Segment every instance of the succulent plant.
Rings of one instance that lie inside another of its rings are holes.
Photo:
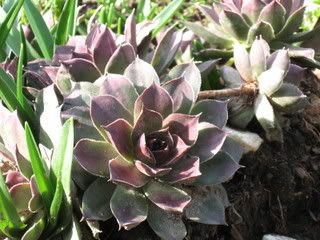
[[[305,8],[303,0],[240,0],[224,0],[218,3],[214,3],[213,7],[200,5],[198,8],[210,21],[208,27],[204,27],[199,24],[190,22],[186,23],[187,27],[193,31],[200,37],[213,46],[215,49],[204,50],[202,54],[209,56],[221,56],[230,57],[232,54],[232,48],[234,43],[241,43],[250,46],[255,39],[260,36],[271,44],[273,50],[285,47],[295,50],[292,56],[310,58],[312,61],[314,56],[309,56],[308,52],[312,51],[312,49],[301,49],[297,52],[297,48],[289,44],[296,42],[300,42],[315,35],[319,32],[320,27],[308,32],[299,32],[303,19]]]
[[[234,60],[236,69],[228,66],[223,66],[220,70],[221,76],[227,88],[234,88],[251,89],[254,94],[249,96],[243,95],[232,99],[229,105],[229,120],[235,126],[245,128],[252,119],[255,116],[267,134],[267,137],[272,140],[281,140],[281,128],[279,125],[278,117],[280,112],[294,112],[305,107],[308,102],[306,97],[297,86],[304,77],[304,69],[294,64],[290,64],[290,59],[288,54],[288,50],[279,50],[270,55],[270,50],[267,42],[262,39],[256,39],[253,44],[249,53],[243,45],[237,44],[234,48]]]
[[[32,240],[43,239],[56,239],[60,236],[66,236],[72,222],[72,215],[70,205],[70,180],[73,143],[73,138],[72,134],[66,135],[60,139],[64,146],[54,150],[51,158],[51,151],[42,147],[43,155],[41,156],[38,148],[27,124],[24,131],[16,112],[10,112],[0,104],[0,157],[1,161],[0,182],[0,211],[1,217],[0,232],[0,236],[12,239]],[[73,131],[72,121],[68,121],[65,126],[64,130]],[[48,170],[46,166],[51,166]],[[64,150],[69,149],[69,152]],[[64,172],[62,175],[62,168]]]
[[[200,72],[194,63],[186,64],[182,72],[176,71],[176,78],[164,77],[160,80],[156,71],[150,64],[137,57],[125,70],[123,75],[117,74],[109,74],[104,77],[99,90],[99,95],[92,98],[90,110],[92,122],[102,136],[100,140],[86,138],[79,141],[75,148],[75,156],[79,164],[89,173],[96,176],[96,180],[85,186],[82,205],[83,219],[105,221],[114,216],[121,228],[130,229],[147,220],[151,228],[163,239],[183,239],[186,234],[186,228],[182,220],[183,215],[194,221],[207,224],[225,224],[224,210],[228,203],[227,197],[221,183],[231,178],[238,168],[242,150],[222,129],[227,122],[227,102],[208,100],[196,102],[201,83]]]

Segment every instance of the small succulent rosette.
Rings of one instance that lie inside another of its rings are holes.
[[[186,22],[186,26],[197,35],[202,38],[214,48],[205,50],[201,54],[205,57],[215,56],[218,57],[224,56],[229,58],[234,42],[251,45],[257,37],[262,36],[268,43],[272,43],[275,49],[286,47],[295,48],[290,44],[294,42],[300,42],[316,34],[316,31],[308,32],[299,32],[302,23],[305,10],[304,1],[300,0],[296,1],[292,0],[248,0],[244,1],[240,0],[223,0],[210,6],[198,5],[199,10],[206,16],[209,21],[208,28],[199,24],[191,22]],[[299,49],[298,51],[293,50],[292,55],[313,59],[314,53],[310,55],[311,49]]]
[[[224,210],[228,203],[227,197],[221,183],[230,179],[239,167],[238,162],[241,156],[241,148],[222,130],[227,120],[227,102],[208,100],[196,102],[201,83],[200,72],[194,63],[187,64],[179,77],[173,79],[163,77],[161,81],[154,68],[146,62],[138,58],[126,68],[123,75],[109,74],[104,77],[100,89],[99,96],[93,97],[91,103],[91,119],[104,140],[82,139],[75,145],[75,156],[79,164],[88,172],[98,177],[85,190],[83,197],[82,210],[85,219],[106,221],[114,215],[120,228],[130,229],[147,220],[151,228],[163,239],[183,239],[186,234],[186,228],[182,220],[182,216],[197,222],[208,224],[225,224]]]
[[[281,113],[286,113],[295,112],[305,107],[308,103],[306,96],[301,91],[297,86],[304,78],[304,69],[294,64],[290,64],[290,59],[287,50],[279,50],[270,55],[269,45],[262,39],[258,39],[254,41],[249,54],[243,45],[237,44],[234,48],[234,59],[236,70],[228,66],[223,66],[220,70],[221,76],[227,88],[251,88],[256,90],[255,96],[242,96],[231,99],[229,106],[229,122],[236,127],[245,128],[252,119],[255,116],[265,131],[270,140],[282,140],[282,133],[279,118]]]

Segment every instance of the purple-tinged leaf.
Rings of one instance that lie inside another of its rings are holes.
[[[173,112],[173,101],[168,92],[163,88],[155,83],[154,82],[151,86],[144,90],[142,94],[138,97],[135,103],[134,112],[134,119],[137,119],[140,114],[144,106],[146,108],[157,112],[160,113],[163,118],[167,117],[167,116]]]
[[[266,70],[266,57],[264,47],[264,40],[260,40],[256,39],[253,43],[251,47],[250,54],[249,54],[251,66],[252,68],[252,74],[254,79],[257,79],[258,76]]]
[[[234,161],[230,155],[222,151],[220,151],[211,159],[202,164],[200,164],[200,168],[201,176],[198,177],[195,182],[196,185],[214,185],[222,183],[230,179],[231,179],[234,174],[240,167],[238,163]]]
[[[144,106],[138,117],[134,126],[132,134],[132,142],[135,144],[141,136],[143,134],[148,135],[146,134],[160,130],[162,126],[163,120],[162,116],[157,112],[149,109],[145,107]]]
[[[31,166],[31,162],[20,153],[18,148],[16,148],[15,156],[16,158],[16,162],[18,166],[20,173],[24,175],[26,178],[30,179],[33,174],[33,171]]]
[[[277,92],[276,92],[272,95],[271,96],[271,102],[282,110],[286,111],[290,110],[291,111],[297,111],[303,108],[307,105],[309,104],[307,98],[299,88],[293,85],[288,83],[284,83]]]
[[[111,57],[107,64],[105,69],[105,73],[112,73],[123,74],[125,70],[136,58],[136,54],[134,49],[130,44],[126,43],[117,48],[113,55]]]
[[[173,100],[173,111],[179,113],[189,113],[190,110],[193,104],[194,99],[194,95],[193,90],[190,84],[186,81],[184,77],[179,77],[181,78],[174,79],[165,83],[163,86],[168,92],[172,98]]]
[[[19,213],[23,213],[24,211],[28,210],[28,205],[30,198],[31,200],[31,195],[30,184],[28,183],[21,183],[14,185],[9,191],[15,206]]]
[[[295,32],[298,31],[299,27],[300,27],[303,20],[304,14],[306,7],[307,6],[302,6],[304,7],[301,7],[291,14],[287,20],[284,26],[281,30],[276,36],[279,39],[284,39],[286,38]]]
[[[290,64],[289,66],[289,70],[284,80],[284,82],[291,83],[299,86],[302,80],[304,79],[305,69],[299,66],[294,64]]]
[[[109,124],[117,119],[124,119],[129,121],[130,123],[133,122],[132,116],[126,108],[114,97],[110,95],[107,95],[103,96],[93,97],[91,103],[91,117],[95,125],[98,129],[102,126],[105,126]]]
[[[101,75],[101,74],[98,68],[91,62],[85,59],[75,58],[77,59],[73,59],[66,61],[62,62],[63,66],[67,69],[75,82],[81,82],[85,81],[89,82],[93,82],[98,79]]]
[[[182,220],[181,215],[173,212],[169,212],[162,209],[151,203],[149,204],[148,215],[147,220],[149,225],[157,235],[163,239],[170,240],[183,240],[187,234],[186,226],[185,225]]]
[[[278,33],[282,28],[284,26],[286,13],[286,9],[277,1],[272,1],[263,8],[260,14],[258,21],[262,21],[267,22],[271,24],[273,28],[275,33]]]
[[[196,142],[192,147],[189,152],[190,154],[194,156],[198,156],[200,158],[200,162],[203,163],[207,161],[213,157],[215,155],[216,155],[221,148],[225,140],[226,136],[227,136],[225,132],[216,126],[212,124],[204,122],[200,123],[198,128],[199,132],[198,138]]]
[[[224,85],[229,88],[236,88],[240,87],[243,83],[243,81],[238,71],[233,68],[229,66],[222,66],[220,69],[220,75],[224,82]]]
[[[148,204],[146,199],[144,195],[134,189],[130,188],[126,188],[121,186],[117,186],[116,190],[115,190],[111,199],[110,206],[111,210],[117,221],[119,225],[119,230],[123,227],[127,230],[134,228],[142,222],[146,220],[148,212]]]
[[[185,143],[180,137],[175,134],[172,134],[172,138],[174,143],[174,147],[170,153],[169,153],[167,161],[164,162],[164,165],[167,166],[173,165],[184,156],[187,151],[190,147],[189,145],[185,144]],[[156,154],[154,152],[154,154],[156,158]]]
[[[245,149],[241,146],[239,142],[232,138],[228,136],[227,136],[223,145],[221,149],[221,151],[222,151],[230,155],[235,162],[239,163],[240,160]],[[228,133],[230,132],[226,131],[228,135],[230,134]]]
[[[75,48],[74,46],[70,46],[66,45],[64,46],[57,46],[55,52],[54,56],[53,57],[53,63],[59,64],[64,61],[70,60],[72,57],[74,50],[75,52]]]
[[[172,184],[177,183],[188,181],[188,182],[193,180],[199,176],[201,175],[200,168],[200,161],[198,157],[192,156],[186,156],[186,157],[180,160],[173,168],[169,173],[162,178],[165,182],[168,182]]]
[[[164,34],[156,49],[151,62],[155,69],[158,74],[161,75],[166,68],[172,63],[175,57],[176,53],[179,49],[182,39],[182,31],[176,31],[174,27],[174,26],[170,28],[164,33]]]
[[[145,185],[148,181],[148,177],[140,172],[135,166],[134,163],[128,161],[119,156],[114,159],[110,161],[109,162],[110,180],[116,183],[124,184],[128,186],[133,186],[131,187],[139,188]]]
[[[4,159],[9,165],[12,164],[12,168],[16,168],[14,167],[15,163],[15,159],[13,154],[0,142],[0,157]],[[2,169],[3,172],[5,172],[4,170],[6,169]],[[2,161],[3,163],[3,160]]]
[[[145,186],[144,187],[144,192],[148,199],[151,201],[160,208],[161,208],[166,211],[169,211],[178,212],[182,213],[184,209],[191,200],[190,196],[185,192],[179,189],[169,185],[155,181],[151,181]]]
[[[85,169],[93,175],[105,177],[109,176],[108,161],[114,158],[118,155],[116,151],[111,144],[103,141],[97,141],[89,139],[81,139],[76,145],[74,150],[74,154],[79,164]]]
[[[156,163],[156,161],[153,154],[152,154],[150,150],[147,146],[146,143],[146,139],[145,134],[142,134],[135,145],[135,150],[136,158],[142,161],[143,162],[148,163],[152,165],[155,165]]]
[[[28,210],[33,213],[35,213],[39,212],[40,209],[43,208],[43,202],[40,194],[38,195],[36,195],[32,196],[28,204]]]
[[[200,91],[202,79],[201,81],[201,74],[198,68],[193,61],[186,67],[186,68],[183,75],[185,79],[191,86],[193,90],[194,99],[194,103],[195,102]]]
[[[252,69],[251,66],[249,55],[245,47],[246,46],[244,46],[240,44],[235,44],[234,49],[234,59],[235,65],[242,78],[247,82],[254,80],[251,70]]]
[[[86,43],[86,36],[82,36],[78,35],[79,36],[71,36],[68,41],[66,45],[74,47],[76,52],[80,53],[83,52],[88,52],[88,49]]]
[[[194,106],[191,111],[191,115],[201,114],[200,117],[199,122],[207,122],[215,125],[220,128],[224,127],[226,125],[228,117],[228,111],[227,107],[228,101],[224,101],[212,100],[209,99],[207,100],[198,101]]]
[[[94,62],[93,56],[89,53],[83,53],[73,52],[72,57],[73,58],[78,58],[85,59],[91,62]]]
[[[28,179],[25,178],[20,172],[16,171],[9,171],[6,175],[6,182],[5,182],[8,188],[10,189],[15,185],[22,183],[28,183]]]
[[[269,96],[276,92],[281,86],[283,84],[283,80],[285,76],[286,73],[282,70],[278,68],[270,68],[270,69],[262,73],[258,78],[259,89],[259,93],[262,94]]]
[[[142,173],[148,176],[153,177],[157,177],[162,176],[170,172],[171,168],[164,168],[152,167],[146,164],[145,163],[138,160],[136,160],[135,163],[136,168]]]
[[[214,8],[204,5],[197,5],[196,7],[211,21],[215,22],[215,23],[219,24],[219,17],[217,13]]]
[[[140,95],[146,88],[147,88],[151,86],[153,83],[160,84],[160,81],[158,76],[156,72],[152,66],[148,63],[142,60],[137,57],[129,66],[125,69],[124,74],[128,79],[130,79],[133,84]]]
[[[227,10],[225,10],[221,12],[219,16],[221,25],[223,26],[224,30],[230,34],[234,37],[241,40],[246,40],[249,29],[249,26],[245,21],[241,15],[235,12]]]
[[[241,8],[241,14],[243,14],[247,16],[250,20],[254,24],[257,20],[261,11],[265,5],[265,3],[261,0],[245,0],[242,5]]]
[[[135,52],[137,52],[137,43],[136,38],[137,40],[136,33],[136,27],[135,14],[135,10],[133,10],[127,19],[125,25],[125,31],[124,29],[125,38],[126,42],[130,43],[134,49]]]
[[[122,75],[114,74],[108,74],[102,84],[99,95],[109,95],[113,96],[127,108],[130,112],[131,113],[133,113],[134,107],[134,103],[138,96],[138,94],[132,83],[129,79]]]
[[[288,50],[279,50],[273,54],[274,58],[273,62],[271,66],[271,68],[277,68],[285,72],[286,73],[288,72],[290,63],[289,53]],[[272,59],[272,56],[271,57]]]
[[[103,126],[104,131],[105,130],[109,140],[116,149],[120,155],[121,155],[125,158],[131,160],[133,159],[133,147],[131,139],[132,129],[132,127],[126,120],[122,119],[118,119],[106,126]]]
[[[32,196],[40,195],[40,193],[36,182],[35,177],[33,174],[32,177],[30,179],[30,184]]]
[[[88,36],[86,40],[86,43],[88,47],[93,54],[94,59],[95,63],[98,67],[100,70],[100,72],[104,72],[105,67],[111,57],[116,50],[116,45],[112,33],[110,29],[103,25],[96,25],[91,31]]]
[[[279,0],[278,2],[283,6],[286,11],[286,15],[285,18],[287,19],[291,12],[293,2],[297,2],[301,0],[296,1],[288,0]]]
[[[193,193],[191,203],[185,208],[185,214],[187,218],[193,221],[204,224],[219,225],[226,225],[225,214],[225,206],[220,196],[216,193],[215,189],[211,189],[206,191],[205,190]]]
[[[138,23],[136,27],[137,40],[137,44],[139,48],[157,25],[155,22],[149,21],[144,21],[139,23]]]
[[[87,220],[105,221],[113,217],[110,207],[110,201],[116,186],[112,182],[108,182],[106,178],[98,178],[85,190],[82,200],[82,210],[83,218]]]
[[[170,115],[164,120],[163,125],[163,126],[168,127],[171,134],[175,134],[181,138],[186,144],[190,146],[194,144],[196,141],[198,137],[198,126],[200,115],[190,115],[175,113]]]
[[[252,25],[249,30],[248,34],[248,38],[247,42],[248,44],[252,44],[257,37],[261,38],[268,42],[272,41],[275,37],[274,29],[273,29],[271,24],[267,22],[261,21]]]

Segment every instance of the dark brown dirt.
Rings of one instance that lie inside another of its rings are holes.
[[[320,234],[320,81],[309,73],[309,77],[307,82],[302,83],[302,89],[309,97],[311,104],[304,112],[285,116],[288,120],[284,132],[284,144],[265,142],[257,152],[245,155],[240,163],[245,167],[238,171],[231,181],[225,184],[232,206],[227,209],[228,226],[209,226],[188,222],[188,240],[261,240],[263,235],[267,233],[275,233],[293,237],[299,240],[320,240]],[[124,231],[117,232],[116,223],[113,219],[112,222],[107,222],[104,229],[108,229],[102,239],[123,240],[131,239],[140,240],[153,240],[158,239],[146,223],[128,232]],[[258,127],[252,124],[251,129],[260,132]]]

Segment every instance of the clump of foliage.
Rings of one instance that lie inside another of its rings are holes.
[[[194,63],[190,63],[182,76],[164,81],[160,80],[154,68],[149,64],[138,58],[126,68],[123,75],[109,74],[103,78],[99,96],[93,97],[90,110],[93,123],[101,134],[103,140],[83,139],[78,142],[75,148],[75,155],[80,165],[90,173],[98,177],[86,190],[83,197],[82,210],[85,219],[94,220],[107,220],[113,216],[117,219],[119,226],[128,230],[147,220],[152,229],[163,239],[183,239],[186,234],[186,229],[181,217],[185,216],[189,219],[202,223],[211,224],[225,224],[224,209],[228,204],[227,197],[221,183],[229,179],[239,167],[238,163],[241,153],[241,148],[230,139],[226,140],[227,134],[221,129],[227,122],[227,109],[226,102],[207,100],[195,102],[200,88],[201,80],[200,73]],[[204,186],[211,186],[210,190]]]
[[[296,65],[290,63],[288,50],[279,50],[270,55],[270,49],[266,41],[262,39],[258,39],[253,42],[250,52],[248,53],[245,46],[238,44],[234,46],[234,58],[236,70],[228,66],[223,66],[220,72],[226,88],[241,88],[245,91],[251,91],[252,94],[248,96],[244,95],[238,97],[232,100],[229,106],[230,116],[230,122],[234,125],[244,129],[254,116],[255,116],[267,134],[267,137],[272,140],[282,140],[281,127],[278,118],[280,112],[294,112],[305,107],[308,102],[305,95],[301,92],[295,84],[299,84],[304,78],[304,69]]]
[[[292,49],[292,56],[305,58],[317,65],[313,58],[314,54],[310,54],[311,49],[306,50],[300,49],[297,51],[297,46],[292,44],[303,41],[319,33],[320,28],[308,31],[301,31],[301,27],[303,20],[305,9],[303,5],[303,1],[276,1],[278,0],[266,1],[257,0],[243,1],[234,0],[230,1],[222,1],[218,3],[214,3],[213,7],[201,5],[198,6],[199,10],[209,19],[210,23],[207,28],[199,24],[191,22],[186,22],[187,27],[200,37],[213,46],[213,49],[203,50],[202,55],[208,57],[230,57],[232,54],[233,43],[240,43],[250,46],[256,38],[261,36],[264,39],[271,45],[272,49],[277,49],[285,47]]]
[[[1,169],[7,172],[1,172],[0,181],[1,192],[0,197],[0,208],[1,214],[0,235],[12,239],[32,240],[43,239],[51,239],[67,235],[72,223],[72,218],[70,192],[71,168],[73,149],[73,129],[72,120],[67,121],[63,129],[61,137],[61,144],[53,151],[52,156],[48,149],[41,154],[30,129],[27,123],[24,131],[16,112],[11,113],[6,108],[1,105],[0,108],[1,119],[0,126],[0,135],[2,140],[0,143],[0,152],[4,166]]]

